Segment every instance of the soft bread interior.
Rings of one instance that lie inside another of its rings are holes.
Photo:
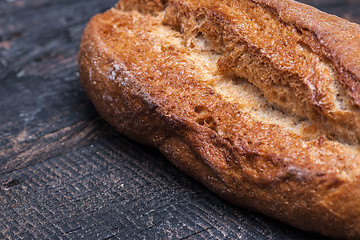
[[[207,0],[202,0],[198,2],[190,1],[130,1],[122,0],[118,5],[118,9],[129,10],[134,9],[143,13],[149,13],[156,14],[163,24],[165,30],[167,25],[179,38],[182,42],[182,46],[191,52],[191,58],[197,58],[203,62],[211,72],[208,83],[225,98],[237,103],[267,122],[273,122],[294,130],[305,138],[313,139],[321,135],[345,143],[358,145],[360,137],[360,124],[359,109],[348,94],[344,85],[339,79],[338,72],[335,65],[326,52],[310,32],[282,22],[272,9],[249,0],[241,1],[226,1],[220,5]]]
[[[198,79],[204,84],[211,87],[217,93],[222,96],[223,100],[237,105],[241,111],[249,114],[259,121],[269,124],[275,124],[281,126],[285,130],[295,133],[305,139],[314,139],[320,136],[320,132],[312,125],[310,121],[295,115],[286,114],[267,101],[262,92],[255,86],[244,79],[231,74],[225,75],[219,71],[217,63],[221,55],[210,48],[206,40],[200,37],[192,39],[192,47],[187,47],[188,43],[183,38],[181,34],[170,27],[165,25],[156,25],[151,32],[160,39],[177,48],[179,52],[186,53],[187,61],[196,67],[197,73],[202,77]],[[158,16],[161,18],[163,13]]]

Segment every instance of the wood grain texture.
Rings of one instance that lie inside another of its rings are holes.
[[[202,186],[180,172],[155,150],[133,142],[115,131],[99,117],[80,85],[77,69],[77,53],[82,31],[90,17],[113,6],[117,0],[0,0],[0,195],[0,238],[24,239],[40,238],[63,239],[218,239],[321,239],[318,235],[303,232],[264,216],[235,207],[217,197]],[[360,23],[360,3],[356,0],[302,0],[323,10]]]

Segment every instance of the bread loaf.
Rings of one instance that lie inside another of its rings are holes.
[[[358,25],[290,0],[225,0],[221,1],[199,0],[121,0],[115,8],[94,17],[85,29],[79,53],[79,68],[82,84],[101,116],[121,132],[139,142],[156,147],[181,170],[201,182],[220,196],[237,205],[258,211],[304,230],[318,232],[334,238],[360,239],[360,107],[359,89],[360,67],[360,29]]]

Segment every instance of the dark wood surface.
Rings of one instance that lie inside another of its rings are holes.
[[[77,67],[77,53],[82,31],[90,17],[113,6],[117,0],[0,0],[0,238],[21,239],[45,238],[50,239],[241,239],[321,239],[319,235],[306,233],[262,215],[236,207],[222,200],[195,181],[182,174],[154,149],[135,143],[117,132],[99,117],[80,85]],[[360,23],[360,2],[356,0],[302,0],[321,9]]]

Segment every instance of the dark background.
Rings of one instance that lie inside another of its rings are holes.
[[[77,67],[77,53],[82,32],[90,17],[113,6],[117,0],[0,0],[0,239],[6,238],[95,239],[300,239],[320,239],[319,235],[306,233],[257,213],[250,212],[227,203],[176,169],[154,149],[135,143],[117,132],[100,118],[80,85]],[[302,0],[323,10],[360,23],[360,2],[356,0]]]

